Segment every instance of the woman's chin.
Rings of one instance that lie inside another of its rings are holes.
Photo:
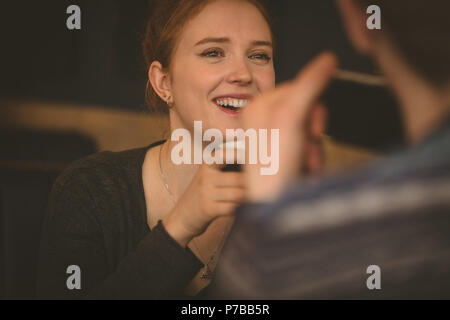
[[[228,130],[232,130],[241,129],[242,127],[240,121],[229,121],[226,123],[221,123],[220,126],[217,127],[222,133],[225,138],[226,135],[226,131]]]

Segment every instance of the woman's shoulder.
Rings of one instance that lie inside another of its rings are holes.
[[[91,221],[92,218],[103,223],[113,224],[113,220],[125,209],[131,216],[141,216],[138,210],[142,207],[143,195],[141,168],[147,151],[151,146],[115,152],[111,151],[102,151],[74,161],[58,176],[53,185],[47,207],[47,220],[68,223],[74,220],[82,222],[81,216]],[[134,211],[136,215],[131,214]]]
[[[93,154],[77,160],[68,165],[57,178],[53,186],[53,192],[58,193],[65,191],[70,192],[70,190],[76,189],[87,195],[95,197],[100,196],[114,196],[119,192],[130,191],[129,188],[136,189],[134,193],[139,192],[139,188],[142,178],[142,165],[144,161],[147,150],[158,143],[143,147],[120,151],[104,151]]]
[[[104,151],[96,153],[74,161],[65,168],[56,180],[57,183],[66,184],[86,176],[93,178],[103,178],[105,179],[118,178],[129,175],[135,175],[141,166],[145,156],[146,151],[148,147],[147,147],[119,151]]]
[[[110,249],[119,240],[130,235],[132,231],[141,230],[142,220],[142,194],[139,182],[141,181],[140,172],[141,164],[149,147],[144,147],[117,152],[105,151],[93,154],[75,161],[68,166],[58,177],[53,185],[48,201],[43,229],[44,238],[52,242],[52,245],[59,246],[55,242],[65,241],[69,238],[93,241],[108,241]]]

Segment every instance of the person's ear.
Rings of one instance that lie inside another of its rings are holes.
[[[169,74],[166,72],[160,62],[156,61],[153,61],[149,68],[148,74],[149,80],[154,90],[162,100],[169,104],[171,102],[172,98],[170,82]]]
[[[367,18],[363,9],[356,4],[354,0],[337,0],[337,5],[341,14],[342,19],[347,32],[349,38],[352,43],[357,50],[364,54],[370,54],[372,47],[372,40],[368,30],[366,26],[366,20]]]

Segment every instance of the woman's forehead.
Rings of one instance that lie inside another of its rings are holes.
[[[215,1],[209,4],[196,16],[186,24],[180,37],[180,43],[192,47],[206,39],[211,39],[215,38],[222,39],[226,39],[230,42],[245,42],[252,43],[256,41],[271,42],[271,32],[268,24],[258,9],[250,3],[245,1],[234,1],[226,0],[224,1]]]

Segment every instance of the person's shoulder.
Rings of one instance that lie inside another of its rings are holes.
[[[440,185],[448,185],[450,181],[450,150],[447,146],[450,141],[450,125],[436,134],[431,136],[420,144],[414,147],[401,149],[383,158],[375,159],[366,165],[353,170],[332,174],[312,183],[301,182],[297,184],[286,193],[286,198],[297,202],[301,200],[302,202],[320,200],[325,198],[360,199],[363,194],[375,194],[390,198],[401,199],[394,194],[413,188],[423,193],[433,190]]]
[[[450,209],[450,163],[446,155],[447,151],[438,149],[432,154],[427,147],[425,154],[421,149],[412,150],[378,160],[366,167],[354,171],[334,175],[312,182],[299,182],[286,191],[276,202],[246,210],[251,213],[249,219],[258,219],[262,214],[277,221],[277,225],[285,230],[295,230],[295,232],[328,226],[348,225],[357,221],[368,221],[372,219],[396,218],[402,216],[410,217],[414,215],[432,217],[431,212],[439,213],[443,208]]]
[[[87,186],[92,185],[113,185],[115,181],[126,179],[133,179],[138,173],[144,159],[148,147],[143,147],[120,151],[104,151],[93,154],[77,160],[68,165],[58,177],[55,182],[55,188],[62,188],[66,186],[75,184]]]
[[[121,151],[104,151],[96,153],[74,161],[68,166],[67,171],[76,170],[94,170],[105,168],[118,169],[122,169],[128,166],[136,166],[140,160],[144,157],[148,147],[138,148],[125,150]]]

